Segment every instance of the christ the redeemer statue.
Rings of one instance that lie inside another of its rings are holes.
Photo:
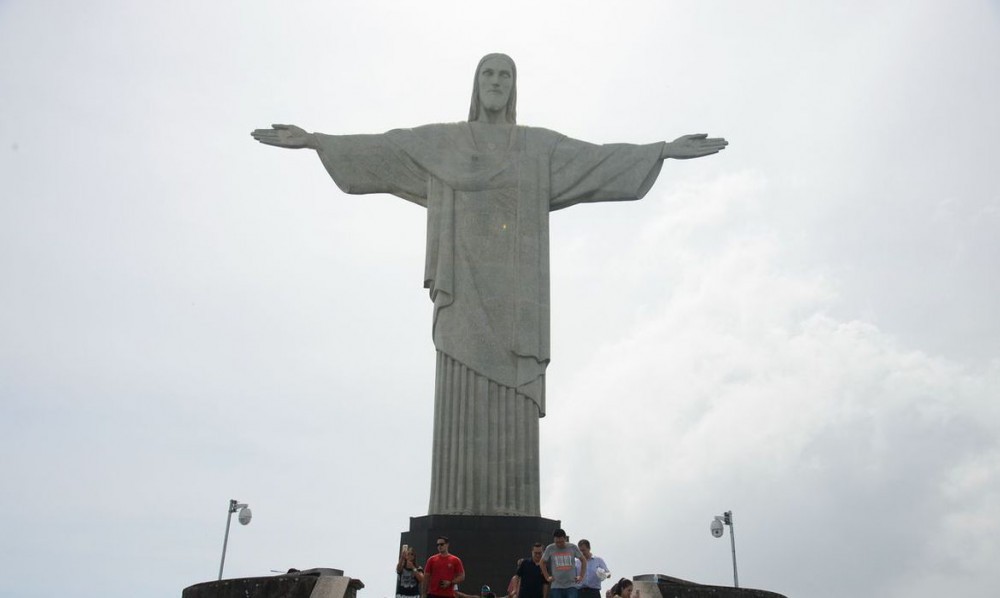
[[[645,145],[592,145],[545,129],[516,125],[516,67],[510,56],[492,53],[481,60],[476,71],[468,122],[429,125],[370,135],[330,135],[308,132],[291,124],[253,131],[256,141],[277,147],[314,149],[340,190],[353,194],[388,193],[427,207],[427,238],[424,283],[434,304],[432,337],[437,351],[430,514],[539,516],[539,418],[545,415],[545,371],[549,361],[549,212],[587,202],[636,200],[643,197],[655,182],[664,158],[687,159],[718,153],[728,142],[701,134]]]

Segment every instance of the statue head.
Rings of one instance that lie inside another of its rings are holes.
[[[499,53],[491,53],[483,57],[477,66],[475,76],[469,116],[469,122],[478,121],[482,110],[496,111],[505,109],[505,122],[512,124],[516,123],[516,66],[513,60],[505,54]]]

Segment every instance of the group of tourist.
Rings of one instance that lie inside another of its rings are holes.
[[[601,583],[610,576],[608,565],[602,558],[593,554],[589,540],[583,539],[577,544],[572,543],[562,528],[554,530],[552,543],[545,547],[539,542],[532,546],[530,559],[520,559],[504,598],[601,598]],[[403,545],[396,568],[397,577],[396,598],[498,598],[488,586],[484,586],[478,596],[462,593],[457,587],[466,579],[462,560],[449,552],[449,539],[442,535],[436,539],[437,553],[429,558],[423,568],[418,565],[413,547]],[[605,598],[639,598],[630,580],[622,578],[605,594]]]

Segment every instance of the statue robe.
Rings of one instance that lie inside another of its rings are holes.
[[[317,135],[321,161],[342,191],[353,194],[390,193],[427,207],[427,239],[424,283],[434,304],[432,337],[438,352],[436,383],[430,514],[507,515],[539,516],[538,418],[545,416],[545,369],[549,361],[549,212],[583,202],[641,199],[656,180],[661,164],[662,143],[643,145],[617,144],[599,146],[575,140],[545,129],[507,125],[458,123],[430,125],[375,135]],[[486,134],[499,128],[507,134],[503,142]]]

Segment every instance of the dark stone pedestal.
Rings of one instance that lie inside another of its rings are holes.
[[[442,534],[450,539],[450,552],[461,559],[466,571],[466,579],[460,586],[461,591],[468,594],[478,594],[482,585],[489,585],[498,596],[506,596],[508,584],[515,571],[517,558],[530,558],[530,548],[536,541],[546,545],[552,542],[552,532],[561,526],[560,521],[539,517],[501,516],[430,515],[410,518],[410,529],[401,533],[401,543],[414,547],[418,560],[422,565],[430,556],[437,554],[436,538]]]

